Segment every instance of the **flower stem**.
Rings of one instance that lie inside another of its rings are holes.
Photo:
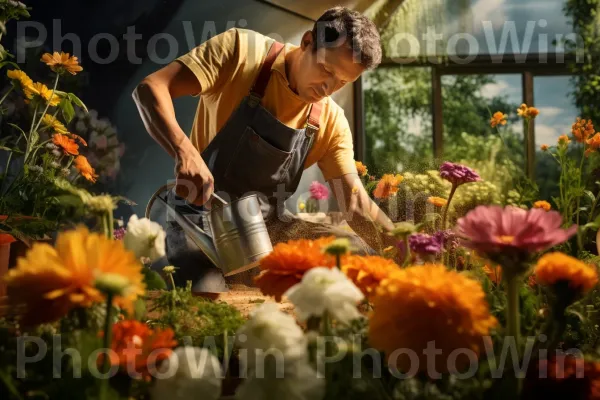
[[[333,354],[333,343],[330,341],[333,337],[331,330],[331,320],[328,311],[324,311],[322,318],[322,322],[323,336],[325,340],[325,356],[328,360]],[[326,384],[332,384],[332,372],[331,365],[325,362],[325,372]]]
[[[402,266],[405,267],[409,264],[411,258],[411,254],[409,244],[408,237],[406,234],[405,237],[404,236],[403,241],[405,249],[405,256],[403,261]]]
[[[452,186],[448,199],[447,203],[444,209],[442,220],[442,231],[446,230],[447,218],[447,216],[451,201],[458,186],[456,183],[453,183]]]
[[[106,306],[106,317],[104,326],[103,347],[106,352],[104,356],[102,369],[104,374],[110,370],[110,360],[108,355],[108,351],[111,347],[112,337],[112,328],[111,324],[112,316],[112,308],[113,294],[107,294]],[[107,399],[108,382],[108,378],[101,380],[100,385],[100,400],[104,400]]]
[[[336,264],[337,268],[341,270],[341,255],[339,254],[337,254],[335,255],[336,259]]]
[[[11,87],[0,100],[0,105],[4,102],[7,97],[12,91],[14,88],[14,86],[11,86]]]
[[[508,303],[507,308],[507,334],[505,338],[506,339],[514,338],[515,344],[517,351],[517,360],[513,360],[514,365],[518,365],[520,352],[520,320],[519,297],[519,286],[520,282],[519,275],[511,273],[512,274],[506,274],[507,300]],[[516,389],[518,393],[514,398],[519,398],[519,396],[522,379],[521,377],[517,377]]]
[[[45,114],[46,114],[51,102],[54,98],[54,94],[57,88],[58,83],[60,75],[57,72],[53,88],[50,96],[50,100],[46,101],[46,106],[34,130],[38,131],[37,130],[42,121]]]

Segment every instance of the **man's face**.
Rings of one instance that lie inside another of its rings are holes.
[[[352,50],[346,46],[340,46],[328,48],[322,48],[314,52],[312,46],[312,40],[308,46],[304,42],[302,48],[303,52],[299,67],[297,71],[296,90],[299,96],[305,101],[311,103],[317,102],[335,92],[341,88],[346,84],[356,81],[365,69],[359,62],[355,62],[353,58]]]

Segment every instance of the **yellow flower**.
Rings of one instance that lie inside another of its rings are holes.
[[[548,211],[551,209],[551,205],[549,202],[542,200],[534,202],[533,207],[536,208],[540,208],[546,210],[544,211]]]
[[[84,69],[79,65],[77,56],[72,56],[68,53],[60,52],[55,52],[52,54],[46,53],[42,56],[41,61],[45,63],[55,72],[61,74],[65,72],[68,72],[74,75],[78,72],[82,71]]]
[[[390,197],[398,192],[398,187],[403,180],[403,176],[399,174],[394,175],[392,174],[384,174],[378,183],[373,193],[374,197],[378,199],[385,199]]]
[[[96,279],[105,274],[122,275],[129,283],[124,295],[115,297],[115,304],[132,312],[135,299],[144,293],[142,267],[133,254],[124,248],[122,241],[113,241],[100,234],[89,232],[87,228],[81,226],[74,230],[66,231],[59,234],[54,247],[46,243],[35,243],[23,258],[19,259],[16,267],[8,272],[6,280],[9,294],[8,303],[17,308],[23,306],[22,322],[27,325],[55,321],[75,307],[87,307],[94,303],[105,301],[104,296],[95,286]]]
[[[399,270],[399,266],[391,260],[377,256],[364,256],[352,255],[344,258],[342,262],[342,270],[355,284],[363,293],[367,297],[371,296],[382,280],[386,278],[393,272]]]
[[[19,82],[21,88],[24,88],[29,86],[33,84],[33,82],[31,78],[23,71],[19,70],[8,70],[7,73],[8,78]]]
[[[467,356],[459,356],[455,362],[448,363],[448,357],[455,349],[471,349],[477,356],[482,352],[485,338],[497,324],[496,318],[490,313],[485,294],[480,284],[460,273],[446,269],[443,265],[426,264],[422,266],[415,266],[394,272],[381,282],[372,300],[374,309],[369,322],[369,341],[374,347],[384,351],[389,362],[393,362],[400,371],[407,371],[417,366],[420,371],[426,371],[432,361],[423,353],[429,342],[434,341],[436,349],[441,349],[441,354],[435,357],[435,370],[441,372],[454,372],[454,365],[458,372],[470,363]],[[419,360],[412,360],[408,353],[399,349],[411,349]]]
[[[446,199],[439,197],[432,196],[427,199],[427,202],[437,207],[444,207],[447,203],[447,199]]]
[[[298,208],[300,211],[304,211],[306,207],[305,203],[304,202],[300,202],[298,206]]]
[[[46,127],[51,128],[53,129],[55,133],[65,134],[69,133],[67,129],[62,122],[50,114],[45,114],[43,118],[42,119],[42,124]]]
[[[491,127],[495,127],[498,125],[506,125],[507,121],[507,115],[503,113],[498,111],[499,112],[494,113],[490,120],[490,123]]]
[[[540,147],[542,151],[547,151],[549,148],[550,147],[546,144],[542,144]]]
[[[56,106],[60,103],[61,99],[57,94],[53,94],[51,89],[48,88],[44,83],[36,82],[24,88],[25,93],[28,99],[41,98],[45,103],[49,102],[50,106]]]
[[[367,167],[361,162],[359,161],[355,161],[356,168],[359,175],[359,176],[363,177],[367,175],[368,171]]]
[[[557,141],[559,145],[568,145],[570,142],[570,140],[567,135],[560,135]]]
[[[553,285],[559,282],[568,282],[570,288],[583,293],[588,291],[594,287],[598,281],[598,275],[595,267],[590,266],[577,259],[560,252],[553,252],[546,254],[539,259],[534,271],[537,283],[541,283],[549,285]]]

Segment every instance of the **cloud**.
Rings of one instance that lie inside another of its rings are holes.
[[[545,107],[541,106],[543,107],[537,107],[540,112],[541,116],[542,114],[544,118],[553,118],[565,112],[562,108],[550,106]]]
[[[542,124],[537,124],[536,122],[535,129],[536,143],[538,146],[542,144],[546,144],[551,145],[555,144],[559,136],[568,132],[569,127],[558,125],[553,126]]]

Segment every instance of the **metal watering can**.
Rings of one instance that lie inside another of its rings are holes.
[[[225,276],[231,276],[251,269],[259,265],[261,259],[273,250],[272,245],[261,210],[257,194],[245,196],[228,203],[216,195],[212,196],[220,200],[222,204],[213,204],[206,218],[212,234],[207,233],[186,216],[178,212],[160,196],[156,196],[166,207],[176,221],[195,244],[206,254],[213,264],[221,269]]]

